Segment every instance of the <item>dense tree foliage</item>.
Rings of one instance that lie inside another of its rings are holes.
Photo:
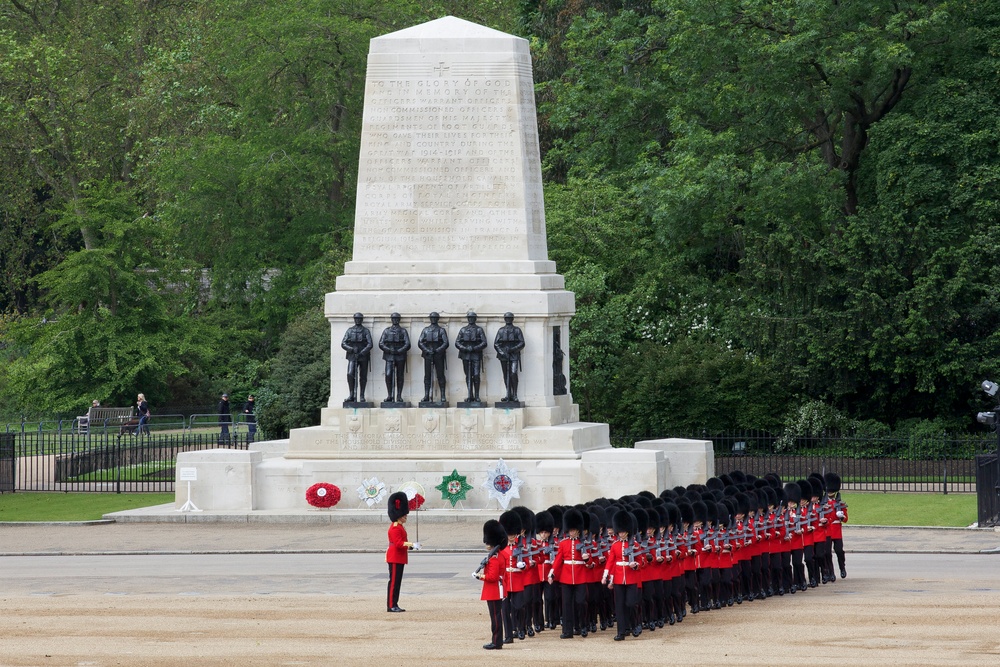
[[[76,413],[92,399],[128,405],[139,390],[156,404],[209,404],[219,392],[258,393],[263,426],[277,433],[315,421],[328,396],[328,330],[315,309],[349,257],[366,54],[370,38],[449,13],[530,38],[534,56],[551,254],[578,297],[571,350],[572,388],[586,418],[641,432],[795,425],[825,413],[832,425],[882,422],[875,430],[929,420],[951,427],[968,426],[979,379],[998,370],[1000,161],[1000,12],[993,2],[749,0],[520,0],[359,1],[135,0],[96,4],[78,0],[0,0],[0,411],[6,414]]]
[[[647,279],[605,282],[601,289],[630,304],[641,325],[625,342],[631,361],[628,377],[595,376],[602,418],[628,425],[642,422],[617,401],[643,387],[642,397],[677,395],[662,428],[683,428],[695,422],[729,426],[780,423],[794,401],[823,400],[850,414],[893,424],[907,418],[949,417],[965,424],[976,381],[997,368],[996,267],[1000,98],[990,80],[997,71],[998,12],[992,3],[901,2],[825,3],[751,0],[705,3],[692,0],[659,0],[651,2],[530,3],[523,16],[547,41],[539,47],[546,79],[540,84],[547,173],[553,181],[599,191],[601,183],[621,190],[625,228],[642,229],[658,246],[660,260],[641,263]],[[706,395],[689,385],[699,374],[689,370],[665,384],[664,364],[703,359],[697,368],[722,367],[735,355],[767,392],[730,367],[722,374],[717,395]],[[709,400],[724,411],[729,393],[742,396],[734,402],[772,408],[708,419]],[[561,236],[573,237],[588,217],[553,217]],[[698,312],[696,320],[676,321],[677,301]],[[617,258],[594,258],[602,268],[636,259],[620,253]],[[675,339],[655,335],[661,322],[669,322]],[[678,301],[656,297],[657,292],[678,292]],[[706,341],[713,341],[716,351],[704,357]]]

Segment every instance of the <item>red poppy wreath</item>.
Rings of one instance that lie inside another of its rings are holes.
[[[336,486],[325,482],[321,482],[313,485],[308,488],[305,495],[308,503],[312,506],[319,508],[329,508],[337,504],[341,498],[341,490]]]

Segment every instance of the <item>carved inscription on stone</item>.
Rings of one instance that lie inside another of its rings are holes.
[[[354,247],[354,260],[470,258],[509,259],[547,259],[541,184],[533,86],[527,49],[521,54],[512,40],[511,53],[496,59],[496,54],[465,53],[370,55],[366,86]]]

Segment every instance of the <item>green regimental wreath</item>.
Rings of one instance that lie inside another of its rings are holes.
[[[466,476],[459,475],[456,468],[450,475],[442,478],[442,482],[434,488],[442,492],[442,500],[449,500],[453,508],[458,501],[466,500],[466,492],[470,490],[474,487],[466,482]]]

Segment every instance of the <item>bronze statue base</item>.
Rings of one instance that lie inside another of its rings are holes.
[[[458,408],[483,408],[487,407],[487,403],[480,401],[460,401],[456,404]]]
[[[370,401],[352,401],[346,400],[342,402],[344,408],[374,408],[374,403]]]
[[[387,408],[398,409],[407,408],[411,407],[409,402],[399,401],[382,401],[380,404],[380,408]]]
[[[520,401],[499,401],[494,403],[494,407],[498,409],[519,409],[523,407],[523,403]]]
[[[417,404],[419,408],[447,408],[448,406],[447,401],[437,401],[432,400],[428,401],[421,401]]]

